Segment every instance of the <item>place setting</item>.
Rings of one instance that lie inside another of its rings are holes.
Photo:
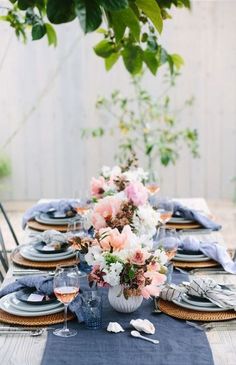
[[[67,236],[57,231],[53,230],[43,232],[42,234],[31,235],[29,238],[29,244],[22,245],[14,250],[11,256],[13,262],[18,265],[31,268],[46,269],[56,268],[57,265],[63,263],[68,264],[72,264],[76,262],[76,254],[72,247],[69,244]]]

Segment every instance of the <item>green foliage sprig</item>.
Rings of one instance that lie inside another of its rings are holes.
[[[91,32],[98,30],[103,36],[103,40],[98,43],[94,48],[95,53],[99,56],[105,59],[106,70],[110,70],[120,57],[121,57],[127,70],[134,75],[140,73],[145,64],[151,72],[155,75],[162,64],[168,62],[171,68],[178,59],[174,58],[160,45],[159,38],[163,28],[163,20],[172,18],[168,10],[173,6],[190,8],[190,0],[10,0],[12,6],[8,8],[0,6],[4,14],[0,19],[8,22],[15,30],[16,35],[25,42],[27,38],[27,29],[31,29],[31,35],[33,40],[38,40],[47,35],[49,45],[57,45],[57,36],[54,28],[51,24],[60,24],[70,22],[77,18],[85,34]],[[100,29],[101,24],[105,24],[105,28]]]
[[[123,96],[119,90],[114,91],[109,98],[100,97],[97,101],[97,108],[106,112],[109,116],[109,124],[100,126],[94,129],[88,128],[82,130],[82,137],[102,137],[106,135],[115,136],[119,135],[118,150],[114,156],[119,163],[123,163],[136,156],[144,157],[146,161],[146,167],[149,171],[153,171],[153,164],[158,157],[162,165],[166,166],[170,164],[174,164],[180,156],[181,148],[185,143],[194,157],[198,157],[198,135],[196,130],[189,128],[180,128],[179,123],[179,117],[182,111],[193,103],[192,99],[185,101],[182,107],[178,110],[173,110],[169,93],[170,89],[175,85],[175,80],[179,73],[169,74],[167,88],[160,97],[153,97],[142,86],[142,74],[131,79],[134,90],[134,97],[129,97]]]

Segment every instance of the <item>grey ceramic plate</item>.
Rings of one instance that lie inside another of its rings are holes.
[[[9,301],[12,307],[13,307],[18,310],[32,312],[38,312],[40,307],[40,311],[50,310],[56,308],[60,307],[63,308],[63,306],[60,302],[56,301],[55,301],[52,303],[40,305],[30,304],[23,302],[16,298],[16,294],[14,293],[12,293],[11,297],[9,294]]]
[[[170,218],[169,223],[173,223],[178,224],[178,223],[180,224],[187,223],[185,224],[190,223],[194,223],[196,222],[192,220],[188,220],[184,218],[180,217],[171,217],[171,220]]]
[[[198,307],[204,307],[215,308],[219,308],[216,305],[208,300],[205,300],[205,298],[200,298],[202,297],[197,298],[189,296],[185,294],[182,295],[182,300],[187,303]]]
[[[75,256],[75,252],[72,251],[68,253],[67,252],[63,253],[53,254],[48,254],[46,255],[38,253],[36,250],[34,250],[32,246],[27,246],[23,247],[22,245],[22,248],[20,250],[20,254],[25,258],[32,261],[45,262],[55,261],[65,259],[67,259]]]
[[[40,223],[44,224],[55,225],[68,225],[69,221],[70,223],[71,218],[65,218],[61,219],[57,218],[58,219],[52,218],[50,218],[46,213],[42,213],[37,217],[35,217],[35,220]]]
[[[53,309],[43,310],[41,308],[36,312],[35,310],[34,312],[26,310],[17,309],[14,307],[12,305],[9,298],[12,294],[12,293],[5,296],[0,299],[0,308],[4,311],[11,314],[26,317],[34,317],[52,314],[61,312],[62,310],[63,312],[63,306],[54,308]]]
[[[193,258],[188,255],[181,257],[180,257],[176,255],[177,256],[174,256],[173,260],[177,261],[188,262],[202,262],[209,261],[212,259],[210,258],[205,256],[203,257],[195,257]]]
[[[173,300],[173,304],[174,303],[179,306],[185,308],[198,311],[211,312],[223,311],[227,311],[229,309],[224,309],[216,306],[213,308],[214,307],[209,308],[208,306],[202,307],[204,306],[198,306],[191,304],[187,303],[182,299],[179,300],[181,301],[175,300]]]

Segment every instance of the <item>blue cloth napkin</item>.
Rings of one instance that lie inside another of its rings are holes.
[[[218,224],[209,219],[207,216],[193,209],[186,207],[180,203],[176,201],[173,201],[174,206],[173,209],[173,216],[178,217],[185,218],[185,219],[194,221],[198,223],[203,227],[215,231],[220,230],[222,227]],[[149,201],[151,205],[155,208],[160,200],[160,199],[154,196],[149,198]]]
[[[164,248],[170,250],[175,248],[177,243],[179,249],[187,250],[192,251],[200,251],[207,256],[211,258],[217,262],[221,264],[224,270],[232,274],[236,274],[236,262],[232,261],[225,247],[220,245],[215,242],[205,242],[199,241],[196,237],[188,236],[184,238],[180,238],[168,237],[163,239],[162,242]]]
[[[76,208],[79,204],[80,203],[76,200],[72,199],[66,199],[68,200],[49,201],[51,202],[37,204],[30,208],[26,211],[23,217],[22,224],[23,228],[25,228],[28,221],[33,219],[38,216],[42,213],[47,213],[50,209],[54,209],[59,212],[64,213],[71,209]]]
[[[37,276],[26,276],[18,279],[14,282],[7,285],[2,289],[0,291],[0,298],[6,295],[23,289],[29,288],[35,289],[39,293],[47,295],[53,294],[53,277]],[[81,306],[82,300],[79,294],[69,305],[69,310],[77,316],[78,320],[82,322],[84,318]]]

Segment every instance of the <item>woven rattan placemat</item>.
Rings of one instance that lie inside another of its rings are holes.
[[[171,316],[177,318],[185,320],[204,321],[223,321],[227,320],[234,319],[236,318],[236,311],[232,310],[228,311],[210,312],[202,312],[183,308],[169,301],[165,301],[159,298],[158,303],[158,307],[162,312]]]
[[[67,259],[60,260],[56,261],[49,261],[45,262],[31,261],[27,259],[26,259],[22,256],[21,255],[19,251],[19,247],[12,252],[11,257],[12,261],[16,264],[22,266],[31,268],[48,269],[53,269],[57,267],[57,265],[72,265],[77,263],[76,258],[74,257]]]
[[[172,260],[172,262],[175,267],[182,268],[190,269],[199,268],[204,268],[220,266],[219,263],[213,260],[206,261],[200,262],[188,262],[178,261]]]
[[[27,224],[28,228],[38,231],[54,230],[57,230],[61,232],[67,232],[67,225],[54,225],[44,224],[37,222],[34,220],[30,221],[29,220]]]
[[[30,326],[42,326],[65,322],[64,321],[64,311],[54,314],[41,316],[33,317],[25,317],[13,315],[4,311],[0,309],[0,322],[17,325]],[[67,319],[70,320],[74,319],[74,315],[70,312],[68,312],[68,314]]]
[[[172,223],[168,222],[166,225],[167,228],[180,229],[190,229],[201,228],[202,226],[200,224],[196,223]]]

